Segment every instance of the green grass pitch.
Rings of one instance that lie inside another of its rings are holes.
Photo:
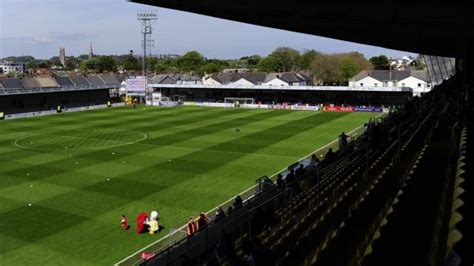
[[[189,216],[197,216],[201,210],[209,210],[255,184],[257,177],[271,175],[336,138],[342,131],[349,132],[378,114],[364,113],[340,113],[301,111],[233,109],[190,107],[168,108],[137,108],[124,107],[17,120],[0,121],[0,265],[110,265],[164,236],[170,228],[183,225]],[[161,224],[167,229],[156,235],[137,235],[135,231],[136,215],[143,211],[148,212],[158,209]],[[121,231],[120,214],[125,214],[132,227],[130,231]]]

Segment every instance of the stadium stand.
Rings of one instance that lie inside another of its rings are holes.
[[[106,84],[98,77],[100,76],[94,75],[90,75],[85,77],[92,86],[100,86]]]
[[[35,77],[25,77],[20,80],[23,88],[28,89],[40,88],[41,86],[37,78]]]
[[[54,109],[60,104],[63,108],[72,107],[80,107],[105,104],[110,101],[111,103],[120,101],[117,95],[112,94],[109,90],[120,87],[118,80],[112,75],[90,76],[91,83],[83,76],[76,76],[72,77],[62,76],[30,76],[19,79],[11,78],[0,78],[1,87],[0,92],[1,96],[0,101],[1,110],[6,115],[21,113],[36,112]]]
[[[59,85],[55,79],[49,76],[38,76],[37,78],[39,85],[40,88],[58,88],[59,86]]]
[[[459,107],[460,79],[453,78],[444,82],[422,98],[416,97],[402,108],[390,113],[385,119],[370,121],[364,134],[350,142],[344,151],[336,151],[334,160],[324,159],[315,167],[307,165],[302,173],[282,189],[266,178],[253,195],[245,200],[242,209],[228,213],[217,222],[211,222],[206,229],[198,233],[191,239],[179,241],[157,253],[155,257],[140,263],[148,265],[174,265],[185,264],[232,265],[246,260],[259,261],[256,265],[426,265],[441,265],[447,260],[460,259],[473,261],[467,247],[472,247],[472,231],[468,225],[472,224],[472,201],[466,197],[467,175],[472,174],[472,167],[467,159],[470,155],[469,128],[459,118],[471,112]],[[465,127],[461,132],[460,125]]]
[[[69,77],[63,76],[57,76],[56,79],[57,83],[62,87],[70,87],[75,86],[75,85]]]
[[[466,121],[466,125],[462,128],[454,176],[453,185],[450,189],[447,198],[452,200],[451,208],[448,211],[448,216],[446,220],[448,224],[447,228],[446,249],[447,262],[452,263],[449,265],[455,265],[461,261],[473,262],[474,258],[472,253],[473,239],[473,235],[472,224],[474,223],[472,211],[474,202],[473,201],[473,149],[474,147],[472,139],[473,129],[472,116]],[[471,110],[470,115],[474,114]]]
[[[103,83],[103,84],[108,85],[115,85],[119,86],[120,84],[120,83],[114,75],[106,74],[100,74],[98,76]]]
[[[2,85],[6,90],[11,89],[18,89],[23,88],[22,84],[20,80],[15,78],[7,78],[5,79],[0,79],[0,82]]]
[[[87,87],[91,85],[91,83],[83,76],[72,76],[74,77],[70,77],[70,78],[74,83],[76,86],[81,87]]]

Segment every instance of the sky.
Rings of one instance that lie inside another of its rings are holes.
[[[0,0],[0,58],[11,56],[31,55],[37,58],[46,59],[59,54],[59,47],[65,47],[66,55],[75,55],[88,54],[91,43],[95,54],[127,54],[131,49],[138,53],[142,53],[141,42],[140,25],[136,18],[137,11],[157,9],[159,20],[155,23],[152,36],[155,41],[154,54],[182,54],[191,50],[196,50],[208,58],[228,59],[257,54],[265,57],[277,47],[286,46],[302,51],[312,49],[328,53],[356,51],[363,53],[367,58],[376,55],[384,54],[390,57],[401,57],[410,53],[315,36],[257,26],[167,9],[152,7],[120,0]]]

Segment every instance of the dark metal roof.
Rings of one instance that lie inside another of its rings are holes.
[[[280,77],[281,79],[289,83],[297,83],[305,81],[305,80],[300,77],[295,73],[289,72],[284,72],[286,73],[282,73]]]
[[[259,1],[237,0],[230,1],[212,0],[132,0],[134,2],[174,9],[258,25],[304,33],[383,47],[425,54],[458,57],[464,56],[467,47],[470,47],[467,40],[474,39],[474,3],[470,1],[442,1],[422,0],[418,1],[394,0],[382,0],[344,1],[340,0],[294,1],[287,5],[277,4],[273,1]]]
[[[94,75],[89,75],[91,76],[87,76],[86,78],[92,86],[93,85],[97,86],[104,85],[104,83],[99,77]]]
[[[56,79],[57,83],[61,86],[74,86],[74,84],[70,78],[68,77],[61,76],[57,76]]]
[[[40,88],[41,86],[36,77],[25,77],[20,80],[24,88]]]
[[[23,87],[19,79],[13,78],[6,78],[4,79],[0,79],[0,82],[5,89],[14,89],[23,88]]]
[[[120,83],[114,75],[106,74],[100,74],[99,77],[103,82],[104,84],[109,85],[120,85]]]
[[[258,73],[243,73],[242,77],[253,83],[257,85],[262,83],[264,82],[266,77],[266,73],[256,72]]]
[[[82,76],[77,76],[75,77],[71,77],[71,79],[77,87],[78,86],[89,86],[91,85],[87,79]]]

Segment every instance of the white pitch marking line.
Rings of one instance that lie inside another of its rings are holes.
[[[162,241],[167,239],[172,234],[168,234],[144,247],[138,251],[129,256],[114,264],[116,266],[117,266],[135,256],[152,246]],[[230,202],[235,199],[236,196],[239,195],[244,194],[253,189],[257,186],[253,184],[253,186],[247,189],[226,201],[222,203],[210,210],[205,213],[208,214],[212,212],[218,208],[218,207]],[[336,139],[325,145],[317,149],[305,156],[299,159],[298,162],[303,160],[315,153],[326,148],[339,140],[339,138],[336,138]],[[347,133],[349,135],[363,127],[363,124]],[[271,178],[284,171],[288,168],[286,167],[281,170],[277,172],[270,176],[270,178]],[[183,230],[187,227],[184,225],[177,229],[177,231]]]
[[[212,149],[200,148],[196,148],[179,146],[169,145],[149,144],[144,144],[147,145],[162,147],[165,147],[181,149],[197,151],[204,151],[219,152],[233,154],[245,155],[258,156],[272,157],[277,158],[281,158],[298,159],[298,157],[291,156],[277,155],[266,154],[258,153],[250,153],[231,151],[218,150]]]
[[[117,147],[134,144],[138,143],[148,138],[148,135],[145,133],[137,131],[130,131],[132,132],[139,133],[143,135],[144,136],[140,139],[136,141],[132,142],[123,142],[110,140],[106,140],[104,141],[119,143],[119,144],[104,146],[98,147],[94,147],[75,149],[69,149],[68,147],[68,150],[79,150],[77,151],[84,150],[106,149]],[[17,142],[32,136],[29,136],[24,138],[15,140],[13,143],[13,145],[19,148],[31,150],[42,151],[50,151],[63,150],[61,149],[54,149],[38,148],[34,148],[23,146]],[[35,135],[57,136],[70,138],[96,140],[100,140],[98,139],[91,138],[77,137],[69,136],[55,135],[41,134],[31,133]]]

